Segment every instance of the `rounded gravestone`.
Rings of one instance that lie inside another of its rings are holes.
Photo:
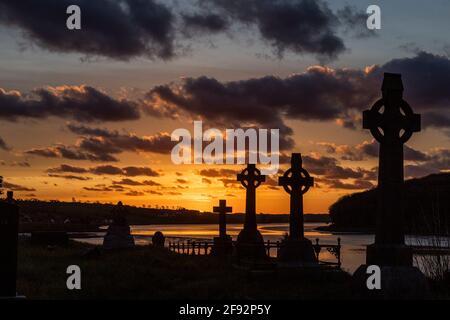
[[[153,246],[158,247],[164,247],[165,241],[165,237],[162,232],[158,231],[153,235],[152,240],[152,242]]]

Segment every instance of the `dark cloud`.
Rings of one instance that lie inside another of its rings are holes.
[[[317,183],[318,182],[326,184],[329,188],[337,189],[354,190],[361,190],[370,189],[374,187],[374,184],[370,182],[370,181],[357,179],[352,182],[344,182],[340,180],[336,179],[318,179]]]
[[[41,148],[35,148],[25,151],[25,154],[38,156],[50,158],[63,158],[71,160],[88,160],[96,162],[114,162],[118,161],[115,157],[109,154],[100,152],[95,153],[91,152],[86,152],[82,150],[77,146],[66,146],[61,144],[57,144],[59,145],[49,147]]]
[[[33,188],[29,188],[24,186],[11,183],[4,181],[3,182],[3,188],[13,191],[17,191],[32,192],[36,191],[37,190]]]
[[[212,168],[210,169],[203,169],[199,171],[199,174],[204,177],[214,178],[217,177],[236,177],[236,176],[238,172],[234,170],[230,169],[216,169]]]
[[[405,177],[409,178],[413,178],[422,177],[430,174],[442,172],[448,172],[450,169],[450,149],[446,149],[435,149],[431,151],[426,154],[426,159],[420,160],[413,164],[409,164],[405,165]]]
[[[331,143],[322,142],[318,144],[326,148],[327,153],[332,154],[338,154],[342,160],[355,161],[360,161],[364,160],[368,158],[378,158],[379,154],[379,143],[373,139],[374,140],[364,142],[355,146],[345,145],[338,145]],[[404,160],[409,161],[423,161],[427,160],[427,154],[421,151],[415,149],[404,144]]]
[[[48,169],[47,172],[50,173],[88,173],[96,175],[120,175],[132,177],[141,176],[145,176],[156,177],[161,175],[154,170],[149,167],[138,167],[130,166],[122,168],[110,165],[105,165],[88,168],[76,167],[64,164],[57,167]]]
[[[174,15],[166,5],[150,0],[120,0],[116,1],[102,0],[91,1],[87,0],[41,0],[37,2],[32,0],[13,1],[9,0],[2,0],[0,4],[0,23],[6,25],[20,28],[24,34],[31,42],[51,51],[69,53],[80,53],[87,56],[103,56],[123,60],[138,56],[146,56],[150,58],[157,58],[168,59],[174,57]],[[66,27],[66,8],[71,5],[78,5],[82,10],[82,30],[68,31]]]
[[[0,149],[2,150],[9,151],[10,149],[10,148],[2,138],[0,136]]]
[[[136,167],[130,166],[122,169],[124,172],[126,176],[134,177],[137,176],[145,176],[156,177],[160,176],[160,174],[154,170],[148,167]]]
[[[223,17],[217,14],[211,13],[206,13],[202,14],[197,13],[193,14],[182,14],[184,29],[187,35],[190,36],[203,33],[210,34],[221,32],[227,30],[229,26],[229,22]]]
[[[122,169],[111,165],[106,165],[102,166],[99,166],[89,169],[89,172],[94,174],[101,175],[121,175],[124,173]]]
[[[258,30],[262,39],[276,49],[278,55],[282,56],[285,51],[289,51],[300,54],[311,53],[323,57],[334,58],[346,49],[342,39],[336,33],[336,28],[339,24],[338,18],[323,1],[305,0],[283,0],[279,1],[265,0],[249,0],[245,1],[235,0],[213,0],[211,1],[199,1],[209,7],[217,10],[223,16],[249,26],[255,26]]]
[[[86,122],[103,121],[117,121],[134,120],[139,119],[140,115],[137,103],[125,100],[117,100],[98,90],[92,87],[83,85],[81,86],[68,86],[52,87],[37,89],[30,94],[25,95],[17,91],[6,91],[0,87],[0,119],[11,120],[15,120],[19,118],[45,118],[53,116]]]
[[[161,184],[151,180],[146,180],[141,182],[127,178],[126,178],[119,181],[113,181],[113,185],[117,185],[136,186],[161,186]]]
[[[105,129],[92,128],[70,124],[67,127],[74,133],[83,135],[74,146],[69,146],[58,144],[54,146],[42,148],[35,148],[25,151],[26,154],[50,158],[63,158],[73,160],[88,160],[96,162],[116,162],[119,160],[113,155],[125,152],[147,152],[165,154],[170,153],[175,143],[171,141],[170,134],[161,132],[152,136],[142,137],[129,133],[122,133]],[[148,170],[150,168],[140,167],[127,167],[122,169],[112,168],[108,168],[120,174],[131,176],[140,174],[144,174],[150,176],[155,176],[159,173]]]
[[[210,179],[206,178],[202,178],[202,183],[209,184],[213,183],[212,182]]]
[[[147,95],[150,102],[148,108],[163,115],[169,113],[187,114],[192,117],[199,117],[228,128],[252,126],[266,128],[279,128],[281,136],[281,150],[288,150],[294,146],[292,129],[285,124],[285,119],[294,119],[310,121],[336,121],[347,128],[361,129],[361,111],[370,107],[374,101],[381,96],[381,84],[384,72],[402,72],[405,89],[405,98],[411,105],[416,113],[422,113],[424,128],[432,126],[449,129],[450,92],[445,85],[450,82],[450,60],[446,57],[419,51],[414,57],[392,60],[381,66],[371,66],[363,70],[353,69],[334,69],[318,66],[308,68],[306,72],[292,75],[286,78],[271,76],[238,81],[221,82],[216,79],[202,76],[198,78],[185,78],[181,83],[161,85],[153,88]]]
[[[376,32],[367,28],[367,20],[368,16],[366,12],[359,10],[354,6],[347,5],[343,8],[337,11],[337,15],[344,29],[344,32],[354,34],[358,38],[363,38],[375,36]]]
[[[170,152],[175,144],[171,139],[169,133],[161,132],[152,136],[144,137],[140,137],[131,133],[122,133],[115,131],[105,129],[91,128],[72,124],[68,124],[68,129],[74,133],[84,135],[78,143],[78,147],[83,150],[97,154],[115,154],[127,151],[136,152],[148,152],[165,154]]]
[[[60,178],[70,180],[77,180],[84,181],[91,180],[91,178],[82,176],[68,175],[53,174],[49,173],[48,176],[54,178]]]
[[[126,191],[125,195],[130,196],[144,196],[145,194],[144,192],[133,190],[131,190],[127,192]]]
[[[71,166],[66,164],[63,164],[58,167],[54,168],[51,168],[46,171],[49,173],[86,173],[89,171],[84,168]]]

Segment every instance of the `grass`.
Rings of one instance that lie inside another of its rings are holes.
[[[33,246],[25,242],[20,242],[19,249],[18,292],[30,299],[311,299],[318,298],[322,299],[345,298],[351,297],[350,282],[350,275],[343,273],[323,273],[313,276],[301,276],[297,274],[267,275],[250,276],[233,268],[230,262],[206,256],[185,256],[149,246],[121,252],[105,252],[95,257],[88,258],[85,254],[92,246],[72,242],[69,247],[49,249],[41,246]],[[69,265],[79,265],[82,273],[82,290],[69,291],[66,287],[67,274],[66,270]]]

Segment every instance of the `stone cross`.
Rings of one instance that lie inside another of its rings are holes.
[[[226,234],[226,213],[231,213],[232,211],[232,207],[227,207],[226,204],[226,200],[219,200],[219,206],[213,207],[213,212],[218,213],[219,213],[219,237],[224,239],[227,235]]]
[[[286,192],[290,195],[290,232],[289,237],[294,240],[299,240],[304,238],[303,204],[303,196],[315,182],[309,174],[302,166],[302,159],[300,153],[293,153],[291,159],[291,167],[285,172],[283,176],[279,178],[278,184],[283,187]]]
[[[257,229],[256,218],[256,188],[260,186],[261,183],[265,181],[265,176],[261,174],[260,170],[256,168],[255,164],[248,164],[246,169],[244,169],[241,173],[237,175],[237,180],[243,185],[246,190],[246,213],[245,218],[244,229]]]
[[[19,209],[17,205],[12,202],[12,193],[9,193],[8,202],[0,202],[0,297],[16,297],[17,258],[18,233],[19,215]]]
[[[403,223],[403,187],[404,181],[403,146],[411,137],[413,133],[421,131],[421,118],[419,114],[415,114],[407,102],[403,98],[403,86],[400,74],[385,73],[382,88],[382,98],[375,103],[371,109],[363,112],[363,129],[369,129],[374,137],[380,143],[379,158],[378,189],[377,217],[375,246],[382,249],[383,253],[379,252],[373,255],[378,257],[370,262],[380,263],[384,261],[388,264],[411,264],[412,257],[408,257],[402,262],[401,254],[390,250],[388,246],[403,246],[405,238]],[[372,255],[368,248],[367,258]]]

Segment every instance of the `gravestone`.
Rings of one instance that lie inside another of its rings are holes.
[[[255,164],[248,164],[246,169],[244,169],[241,173],[237,175],[237,181],[241,182],[241,183],[246,190],[246,206],[244,227],[237,237],[236,247],[238,259],[248,259],[255,260],[267,258],[263,238],[257,228],[256,215],[256,190],[265,179],[265,176],[261,174],[260,170],[255,167]]]
[[[379,165],[377,199],[377,215],[375,243],[367,248],[367,263],[382,265],[399,265],[412,266],[412,250],[405,246],[404,221],[403,213],[404,185],[403,145],[409,140],[414,132],[419,132],[421,128],[420,121],[420,115],[414,114],[410,106],[403,98],[403,87],[401,75],[386,73],[384,79],[382,87],[382,99],[376,102],[372,108],[363,112],[363,127],[370,130],[374,138],[380,143],[379,156]]]
[[[103,249],[122,249],[133,248],[135,245],[134,239],[130,231],[130,227],[128,224],[126,217],[127,210],[123,207],[122,202],[118,202],[118,204],[113,208],[112,212],[113,216],[113,220],[112,224],[108,228],[107,233],[104,238],[103,245]]]
[[[379,154],[379,166],[377,196],[377,209],[375,243],[366,247],[366,265],[361,265],[354,274],[354,284],[357,290],[370,296],[389,298],[417,298],[426,297],[429,290],[425,276],[413,265],[413,258],[412,249],[405,244],[403,201],[404,197],[404,183],[403,146],[411,137],[413,133],[421,131],[421,120],[420,115],[414,113],[410,106],[403,98],[403,86],[400,74],[385,73],[382,88],[382,98],[376,102],[370,110],[364,111],[363,116],[363,129],[369,129],[374,137],[380,143]],[[369,292],[366,286],[367,272],[367,265],[378,265],[381,271],[382,289]]]
[[[214,245],[211,254],[218,256],[223,256],[231,254],[233,249],[232,244],[232,239],[226,232],[226,214],[232,212],[232,208],[226,206],[226,200],[219,200],[219,206],[213,208],[213,212],[219,213],[219,237],[214,237]]]
[[[0,298],[12,298],[16,297],[17,261],[19,213],[19,208],[13,201],[12,192],[8,192],[7,201],[0,201]]]
[[[156,232],[155,232],[152,238],[152,242],[153,246],[158,247],[164,248],[165,242],[165,237],[162,232],[158,231]]]
[[[314,180],[302,166],[302,159],[300,153],[293,153],[291,159],[291,167],[286,171],[282,177],[279,177],[279,183],[290,196],[289,236],[282,242],[279,253],[279,257],[280,261],[293,262],[303,264],[317,264],[317,260],[312,243],[312,242],[304,237],[303,199],[303,195],[313,186]]]

